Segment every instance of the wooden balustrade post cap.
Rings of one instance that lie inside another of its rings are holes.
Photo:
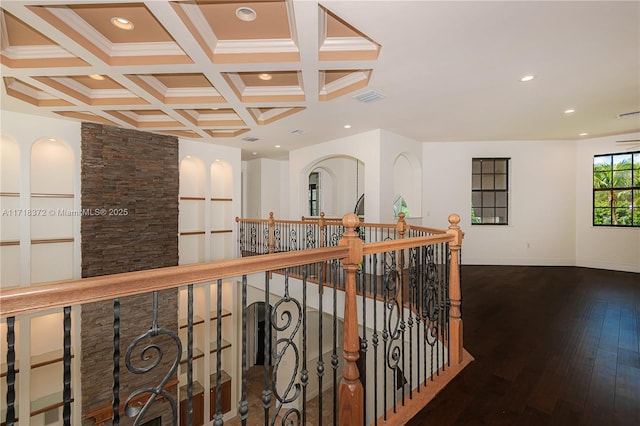
[[[272,212],[269,213],[269,218],[272,219],[273,219],[274,215],[274,213]]]
[[[359,218],[356,214],[352,213],[348,213],[350,214],[346,214],[343,218],[343,225],[346,229],[350,229],[352,230],[356,228],[359,224],[360,222]]]
[[[448,216],[448,220],[451,226],[451,228],[458,228],[458,225],[460,221],[461,220],[459,215],[455,213],[453,213]]]
[[[325,213],[324,212],[320,212],[320,217],[324,217],[325,215]]]
[[[401,212],[398,215],[399,220],[404,220],[405,218],[405,213]]]

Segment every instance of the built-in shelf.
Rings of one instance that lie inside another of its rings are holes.
[[[59,391],[42,397],[35,400],[31,401],[30,408],[30,415],[33,416],[46,412],[64,405],[63,398],[63,391]],[[74,402],[73,394],[71,396],[70,402]]]
[[[212,229],[211,234],[228,233],[232,233],[234,231],[230,229],[224,229],[222,230],[213,230]]]
[[[204,323],[204,319],[198,315],[194,315],[193,318],[193,326],[197,325],[202,324]],[[179,324],[179,328],[187,328],[188,324],[188,319],[186,318],[180,318],[178,324]]]
[[[222,338],[221,344],[222,342],[222,346],[218,349],[217,344],[215,341],[211,341],[210,344],[210,353],[215,353],[217,352],[231,347],[231,343],[223,339]]]
[[[74,194],[64,193],[31,193],[31,197],[34,198],[68,198],[72,199],[75,198]]]
[[[204,353],[201,349],[197,347],[193,347],[193,360],[199,359],[204,357]],[[187,362],[187,350],[183,350],[180,363],[182,364],[186,364]]]
[[[30,363],[31,369],[33,369],[53,364],[64,360],[64,353],[62,349],[60,349],[32,356],[31,355]],[[8,368],[6,363],[2,363],[0,366],[0,377],[5,377],[8,372]],[[18,373],[19,371],[19,361],[16,360],[15,365],[15,372]],[[72,351],[71,357],[73,360],[74,356]]]
[[[31,244],[44,244],[63,243],[72,243],[74,242],[74,238],[50,238],[48,239],[33,239],[31,240]]]
[[[234,200],[231,198],[211,198],[211,201],[218,201],[231,202]]]
[[[210,314],[210,319],[212,320],[216,320],[219,318],[223,318],[231,316],[231,312],[225,309],[222,309],[222,310],[220,313],[216,311],[212,311]]]
[[[199,381],[195,380],[193,381],[192,394],[196,395],[204,392],[204,387]],[[185,383],[185,385],[179,387],[179,400],[184,402],[187,398],[187,386]]]
[[[0,241],[0,246],[16,246],[20,245],[20,241],[18,240],[7,240],[5,241]]]
[[[19,197],[20,195],[20,193],[16,192],[0,192],[0,196],[9,197]]]
[[[205,233],[205,231],[190,231],[186,232],[180,232],[179,235],[181,236],[198,235],[204,235]]]
[[[194,197],[182,196],[184,197],[179,197],[179,200],[190,201],[204,201],[207,199],[204,197]]]

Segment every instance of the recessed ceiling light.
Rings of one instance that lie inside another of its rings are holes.
[[[57,142],[57,139],[53,138],[48,138],[47,141],[52,142]]]
[[[118,28],[125,30],[133,30],[135,26],[134,26],[133,22],[125,18],[119,17],[112,17],[111,19],[111,23]]]
[[[582,133],[580,133],[579,136],[588,136],[588,133],[584,132]]]
[[[272,79],[272,75],[267,73],[262,73],[258,76],[260,80],[267,81],[268,81]]]
[[[527,75],[520,78],[521,83],[522,82],[527,82],[532,80],[536,77],[533,75]]]
[[[220,162],[220,159],[217,159],[216,157],[215,162]]]
[[[252,152],[252,155],[255,155],[253,156],[257,155],[257,152],[253,151],[255,152]]]
[[[575,112],[575,109],[568,109],[563,112],[566,114],[570,114]]]
[[[257,16],[256,12],[252,9],[248,7],[241,7],[237,9],[235,13],[238,19],[239,19],[246,22],[254,21],[255,20]]]
[[[101,81],[105,79],[105,77],[101,75],[95,74],[91,74],[87,76],[91,77],[89,78],[96,80]]]
[[[345,129],[350,129],[351,127],[351,125],[347,124],[345,125],[344,126]]]
[[[278,145],[275,145],[275,148],[279,148],[282,146]]]
[[[189,159],[192,157],[189,155],[188,155],[184,158]]]

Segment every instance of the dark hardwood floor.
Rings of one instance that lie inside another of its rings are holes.
[[[538,267],[464,266],[462,280],[465,348],[475,357],[474,361],[440,393],[431,403],[409,422],[408,426],[431,425],[640,425],[640,274],[568,267]]]

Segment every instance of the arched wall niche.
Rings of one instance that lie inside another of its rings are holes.
[[[30,162],[30,211],[39,213],[31,215],[29,228],[31,242],[30,279],[31,283],[37,283],[73,279],[74,275],[74,220],[77,216],[75,207],[75,163],[74,152],[65,141],[52,137],[41,137],[31,145]]]
[[[211,195],[215,198],[231,198],[233,193],[233,170],[231,165],[226,160],[216,159],[211,165],[210,173],[211,185]]]
[[[0,202],[4,211],[17,211],[20,207],[21,160],[20,153],[20,146],[15,138],[5,132],[0,132]],[[16,215],[4,214],[0,223],[0,261],[0,281],[2,288],[15,287],[20,285],[20,218]]]
[[[188,155],[183,157],[180,163],[179,206],[179,264],[187,264],[205,261],[205,236],[206,176],[205,163],[196,156]]]
[[[394,203],[400,196],[404,199],[410,214],[408,217],[422,217],[422,168],[418,160],[413,154],[404,152],[398,155],[393,162],[393,175]]]
[[[301,187],[305,193],[301,199],[304,204],[301,209],[307,216],[309,213],[308,186],[310,174],[314,172],[320,173],[320,189],[319,193],[320,203],[320,211],[325,213],[327,217],[340,217],[353,211],[360,196],[364,193],[365,171],[365,166],[364,162],[355,157],[344,155],[334,155],[323,157],[311,163],[303,169],[300,177]]]

